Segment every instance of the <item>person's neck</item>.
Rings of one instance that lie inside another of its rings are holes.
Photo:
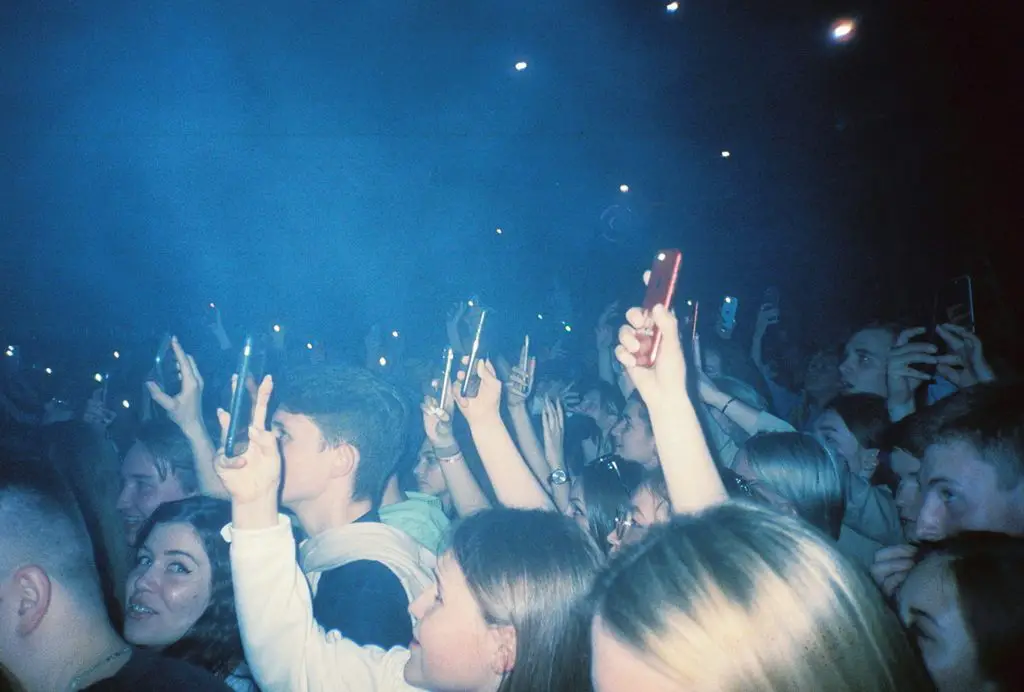
[[[30,672],[11,671],[26,690],[68,690],[71,683],[76,677],[81,676],[75,689],[83,689],[118,672],[129,661],[130,655],[119,656],[107,662],[107,658],[125,649],[128,645],[115,631],[104,616],[103,624],[90,626],[84,622],[84,618],[60,623],[58,631],[53,632],[51,644],[38,652],[38,658],[29,654],[18,661],[25,665],[16,667]]]
[[[409,499],[405,493],[399,486],[397,477],[393,476],[389,481],[382,497],[381,506],[386,506],[396,504]]]
[[[350,490],[346,489],[343,493],[335,493],[329,489],[317,497],[310,500],[293,503],[287,506],[297,517],[303,530],[310,538],[331,529],[346,526],[372,510],[374,504],[369,500],[353,500],[350,496]],[[339,502],[339,496],[345,498]]]

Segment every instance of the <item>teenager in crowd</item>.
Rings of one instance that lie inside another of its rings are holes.
[[[593,595],[592,658],[594,688],[599,692],[639,689],[649,692],[692,690],[856,691],[869,690],[900,692],[928,689],[927,678],[895,618],[869,581],[843,559],[823,535],[798,519],[750,505],[728,504],[654,528],[644,541],[626,550],[599,579]]]
[[[916,557],[916,563],[899,592],[899,613],[910,633],[939,692],[956,692],[962,690],[989,690],[996,692],[1019,690],[1024,677],[1024,601],[1020,597],[1020,586],[1024,578],[1024,538],[984,532],[966,532],[938,543],[923,545]]]
[[[495,510],[478,512],[458,525],[450,548],[437,563],[437,582],[409,607],[417,623],[410,648],[360,647],[341,630],[327,631],[313,617],[313,605],[294,558],[294,542],[287,519],[277,513],[282,464],[274,435],[263,427],[272,386],[269,377],[261,384],[249,434],[250,446],[240,458],[217,457],[217,469],[232,498],[231,554],[236,596],[243,636],[257,681],[266,689],[406,690],[414,688],[495,691],[589,689],[585,594],[600,562],[600,551],[572,521],[554,512]],[[501,398],[482,384],[481,395],[491,400],[471,415],[482,415]]]
[[[132,645],[160,651],[166,656],[187,661],[205,669],[228,684],[235,692],[251,692],[256,687],[247,675],[235,608],[228,546],[220,532],[231,520],[230,503],[206,497],[194,497],[161,505],[139,531],[134,567],[128,576],[124,637]]]
[[[643,468],[638,464],[613,455],[605,455],[586,465],[571,482],[567,515],[588,532],[606,554],[612,550],[614,544],[622,541],[624,532],[632,520],[632,504],[631,499],[643,476]]]
[[[195,459],[189,441],[174,423],[163,420],[153,420],[142,425],[137,434],[135,443],[129,448],[121,465],[122,490],[117,500],[117,509],[121,515],[128,544],[134,544],[140,527],[162,503],[181,499],[194,495],[199,491]]]
[[[0,461],[0,526],[4,527],[0,542],[0,665],[24,690],[107,690],[111,691],[150,690],[226,690],[225,684],[200,668],[150,652],[136,651],[116,632],[107,615],[87,531],[72,494],[64,488],[60,477],[37,464],[27,464],[14,458]]]

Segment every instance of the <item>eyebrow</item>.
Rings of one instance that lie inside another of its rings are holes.
[[[198,560],[191,554],[186,551],[178,550],[168,550],[163,553],[168,556],[182,556],[188,558],[195,563],[198,564]]]
[[[945,483],[952,486],[959,487],[961,486],[954,480],[944,476],[936,476],[938,477],[929,478],[928,483],[928,487],[932,487],[940,483]],[[918,475],[916,472],[914,475]]]

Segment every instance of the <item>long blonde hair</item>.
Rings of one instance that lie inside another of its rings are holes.
[[[895,615],[885,606],[877,590],[816,531],[800,520],[754,506],[728,503],[695,516],[681,518],[652,530],[645,540],[624,553],[600,578],[591,597],[602,628],[633,649],[638,657],[686,690],[752,690],[852,692],[862,690],[903,692],[928,688],[927,678]]]

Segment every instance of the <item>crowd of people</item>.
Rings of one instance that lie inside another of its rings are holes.
[[[462,305],[447,317],[450,377],[441,358],[380,359],[373,345],[346,364],[314,351],[269,359],[250,377],[232,377],[237,347],[216,321],[217,353],[196,359],[174,338],[169,345],[176,378],[148,376],[129,425],[99,391],[80,406],[24,405],[14,396],[21,373],[6,373],[0,497],[0,687],[16,690],[418,690],[474,692],[672,690],[987,690],[1024,690],[1024,608],[1015,591],[1024,580],[1024,389],[988,362],[981,339],[968,325],[944,324],[929,339],[913,325],[868,324],[806,358],[798,376],[764,345],[780,314],[767,302],[758,313],[749,349],[722,321],[695,325],[685,309],[607,307],[594,326],[591,357],[523,347],[519,354],[479,347],[480,305]],[[639,366],[636,356],[654,329],[662,335],[654,365]],[[571,372],[558,363],[568,358],[597,363],[592,372]],[[225,445],[232,415],[241,416],[242,442]],[[228,405],[233,390],[245,391],[243,407]]]

